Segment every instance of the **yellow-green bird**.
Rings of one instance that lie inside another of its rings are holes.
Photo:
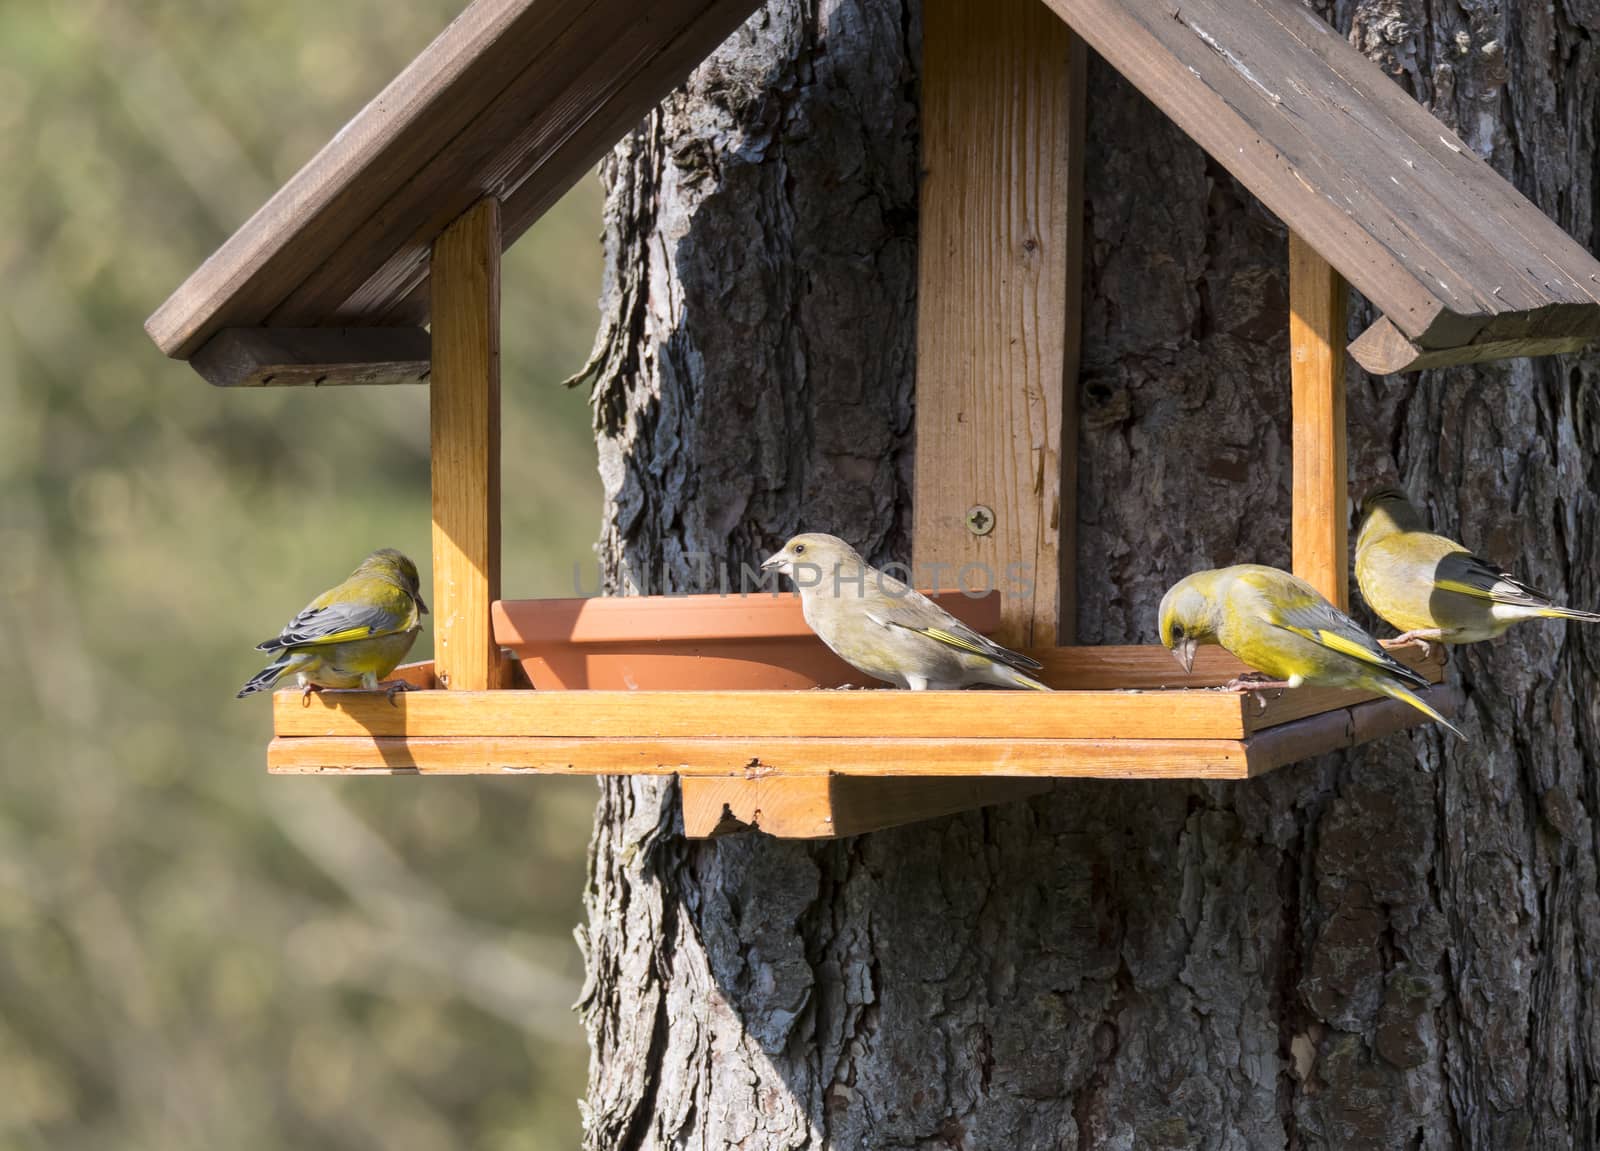
[[[238,699],[273,687],[291,676],[303,689],[303,696],[322,688],[378,690],[381,681],[392,673],[412,647],[428,609],[420,595],[418,569],[410,559],[395,549],[382,549],[369,555],[345,581],[314,599],[291,620],[277,637],[257,644],[257,650],[277,653],[272,663],[248,681],[237,694]],[[399,681],[387,687],[390,697],[407,686]]]
[[[1600,614],[1557,605],[1544,593],[1472,553],[1456,541],[1428,532],[1422,515],[1401,490],[1387,486],[1370,493],[1363,502],[1363,521],[1357,540],[1355,572],[1363,596],[1373,611],[1403,634],[1386,644],[1441,642],[1451,644],[1471,643],[1496,637],[1516,622],[1532,619],[1564,619],[1600,623]]]
[[[1047,686],[1025,673],[1042,667],[1036,661],[1001,646],[965,625],[924,595],[868,564],[844,539],[821,533],[798,534],[762,563],[762,569],[789,575],[799,589],[805,621],[831,650],[862,673],[901,688],[915,691],[953,689],[982,685],[1049,691]]]
[[[1171,587],[1161,603],[1159,618],[1160,639],[1188,673],[1192,668],[1197,647],[1215,643],[1271,679],[1267,682],[1240,679],[1229,685],[1233,690],[1247,691],[1317,685],[1370,692],[1402,700],[1463,738],[1462,733],[1411,690],[1429,686],[1425,678],[1389,656],[1367,632],[1302,579],[1273,567],[1248,564],[1193,573]]]

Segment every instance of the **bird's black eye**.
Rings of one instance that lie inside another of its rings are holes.
[[[796,544],[793,549],[795,555],[799,555],[805,552],[805,544]]]
[[[1185,634],[1183,626],[1174,624],[1172,631],[1173,638],[1178,641],[1183,641]]]

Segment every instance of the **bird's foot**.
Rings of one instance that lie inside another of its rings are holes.
[[[310,696],[315,693],[319,694],[324,690],[321,686],[314,683],[307,683],[302,686],[302,707],[309,707]]]
[[[1273,691],[1277,693],[1273,698],[1280,698],[1282,691],[1291,687],[1287,681],[1276,681],[1259,673],[1246,673],[1223,685],[1225,690],[1239,694],[1249,694],[1255,698],[1261,710],[1265,710],[1269,701],[1266,692]]]
[[[1432,660],[1433,656],[1434,642],[1442,640],[1442,631],[1438,629],[1421,629],[1407,632],[1391,639],[1379,640],[1379,644],[1387,651],[1399,650],[1409,647],[1418,647],[1424,660]]]
[[[391,706],[399,707],[396,701],[396,695],[406,692],[416,690],[415,686],[404,680],[395,680],[385,684],[381,684]]]

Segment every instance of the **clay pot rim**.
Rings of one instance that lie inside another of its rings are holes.
[[[813,637],[804,620],[798,594],[792,591],[738,595],[633,596],[495,601],[491,608],[495,643],[514,648],[553,644],[589,645],[671,641],[706,641]],[[995,589],[975,597],[957,589],[923,592],[940,598],[942,605],[979,632],[992,632],[999,623],[1001,593]]]

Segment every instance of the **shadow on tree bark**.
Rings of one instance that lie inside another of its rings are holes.
[[[590,1148],[988,1148],[1595,1147],[1600,1035],[1591,965],[1600,941],[1597,854],[1600,635],[1552,624],[1456,654],[1471,744],[1447,746],[1428,728],[1241,784],[1066,782],[1037,800],[832,843],[795,845],[756,836],[684,841],[671,782],[621,778],[604,782],[592,853],[584,1011],[594,1050],[586,1115]],[[917,10],[877,0],[768,5],[607,161],[605,324],[591,375],[608,512],[600,548],[614,582],[626,562],[690,587],[699,553],[738,569],[799,528],[843,533],[875,559],[907,558],[914,362]],[[1289,479],[1285,232],[1249,195],[1098,61],[1091,75],[1078,524],[1078,633],[1084,643],[1150,642],[1161,591],[1194,567],[1249,560],[1288,566]],[[1352,374],[1349,404],[1352,493],[1397,476],[1425,500],[1441,527],[1580,605],[1600,602],[1596,495],[1600,357],[1592,355],[1382,379]],[[1593,245],[1597,120],[1594,9],[1343,3],[1328,15],[1577,237]],[[1353,332],[1371,320],[1356,301]]]

